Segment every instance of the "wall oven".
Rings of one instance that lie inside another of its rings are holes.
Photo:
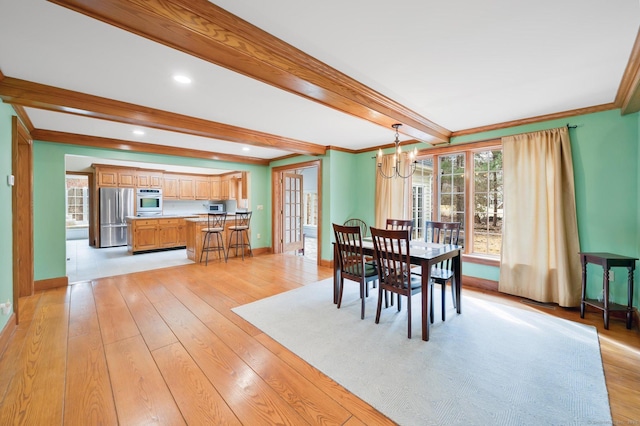
[[[139,216],[147,216],[162,215],[162,189],[146,189],[138,188],[136,191],[136,214]]]

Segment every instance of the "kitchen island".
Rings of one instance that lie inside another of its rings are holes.
[[[202,215],[201,217],[195,218],[186,218],[186,243],[187,257],[195,262],[199,262],[202,251],[204,236],[202,229],[207,227],[207,215]],[[235,225],[235,214],[228,213],[224,232],[222,234],[226,251],[228,248],[229,240],[231,232],[228,228]],[[231,250],[228,254],[228,257],[235,257],[235,250]],[[238,251],[238,257],[242,254]],[[211,262],[211,254],[209,259]]]
[[[193,218],[198,217],[193,215],[166,215],[164,216],[149,216],[145,217],[129,216],[126,218],[127,226],[127,243],[128,251],[134,254],[148,251],[186,248],[186,225],[185,221],[189,218]]]

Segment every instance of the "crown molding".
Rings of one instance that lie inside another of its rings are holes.
[[[639,30],[631,53],[616,96],[615,103],[621,110],[622,114],[628,114],[640,111],[640,30]]]
[[[508,128],[529,124],[576,116],[610,110],[618,108],[615,103],[609,103],[595,106],[582,108],[544,115],[522,119],[505,122],[457,131],[452,132],[451,137],[455,137],[467,135]]]

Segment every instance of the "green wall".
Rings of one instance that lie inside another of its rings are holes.
[[[7,184],[7,176],[12,175],[11,161],[12,163],[12,122],[13,110],[10,106],[0,102],[0,151],[2,154],[0,156],[0,223],[4,224],[0,229],[0,303],[4,303],[8,300],[13,301],[13,255],[12,251],[13,245],[12,218],[12,187]],[[0,331],[4,328],[10,316],[0,314]]]
[[[251,207],[254,212],[252,228],[263,235],[262,240],[252,240],[253,247],[271,247],[271,168],[321,159],[323,177],[323,219],[321,259],[332,259],[332,222],[341,223],[349,217],[360,217],[372,224],[375,193],[375,152],[352,154],[331,150],[324,156],[315,157],[305,156],[276,161],[269,167],[91,148],[36,141],[34,145],[34,207],[35,279],[46,279],[65,275],[64,225],[64,154],[83,155],[140,162],[142,167],[147,162],[251,171]],[[452,144],[456,144],[563,126],[568,122],[579,127],[570,131],[573,153],[579,235],[582,251],[606,251],[638,257],[640,234],[640,183],[639,114],[621,116],[619,110],[608,111],[454,138]],[[6,247],[0,257],[0,301],[11,296],[11,235],[1,241]],[[499,280],[499,268],[464,262],[463,269],[465,275],[494,280]],[[10,118],[13,110],[3,104],[0,114],[2,152],[10,152]],[[612,299],[619,303],[626,303],[626,275],[620,269],[612,287]],[[11,223],[10,188],[0,183],[0,218]],[[589,296],[596,296],[603,273],[590,269]],[[0,169],[6,177],[10,173],[10,158],[2,157]],[[640,291],[635,290],[634,306],[640,305]],[[264,210],[255,209],[260,203]]]
[[[563,126],[569,123],[578,127],[570,130],[575,181],[578,227],[581,251],[608,252],[637,257],[639,253],[640,229],[639,171],[640,166],[639,137],[639,114],[621,115],[619,109],[603,112],[538,123],[456,138],[452,139],[453,144],[487,139]],[[620,269],[615,271],[615,281],[611,288],[611,297],[615,302],[626,304],[626,270]],[[595,297],[601,288],[602,272],[595,267],[589,266],[588,296]],[[465,262],[464,274],[475,273],[475,268]],[[639,307],[640,293],[636,287],[634,305]],[[498,268],[485,267],[486,272]],[[639,274],[636,268],[635,283]]]
[[[65,155],[69,154],[138,162],[139,167],[144,167],[145,163],[153,163],[245,171],[250,172],[251,181],[252,237],[251,243],[253,248],[271,247],[271,202],[268,171],[268,167],[191,158],[129,152],[36,141],[34,147],[34,274],[37,280],[66,276],[65,218]],[[264,237],[257,241],[255,237],[259,232]],[[264,205],[264,210],[257,210],[257,205]]]

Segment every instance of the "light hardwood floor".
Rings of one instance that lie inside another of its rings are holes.
[[[0,424],[53,425],[121,424],[126,425],[151,424],[334,424],[353,425],[394,424],[381,414],[230,311],[233,307],[330,277],[333,272],[301,257],[285,255],[263,255],[244,260],[230,259],[228,263],[192,264],[83,282],[69,287],[45,291],[20,301],[22,320],[0,361]],[[581,321],[577,310],[539,308],[521,303],[518,298],[464,289],[465,297],[480,297],[594,325],[598,328],[614,424],[637,424],[640,419],[640,335],[637,330],[625,330],[623,320],[613,320],[608,331],[603,329],[601,315],[592,311]]]

